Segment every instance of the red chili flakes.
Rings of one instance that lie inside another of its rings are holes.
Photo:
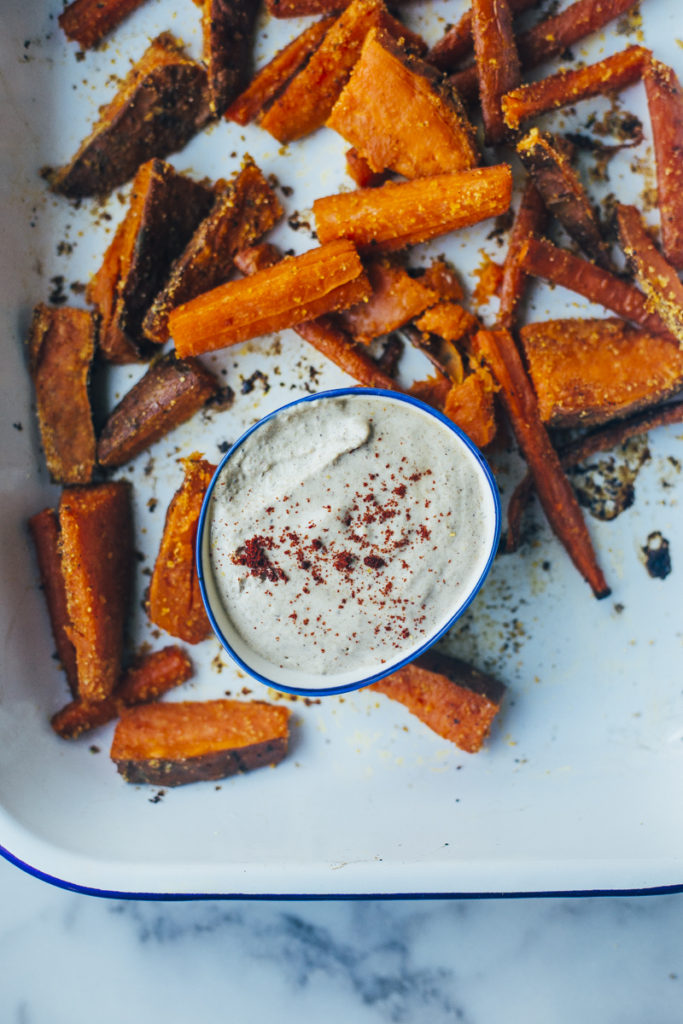
[[[365,565],[372,569],[377,570],[385,566],[386,564],[385,560],[380,557],[376,555],[371,554],[366,556],[363,560]]]
[[[417,532],[421,540],[427,540],[431,537],[431,532],[424,524],[420,524],[417,530]]]
[[[335,557],[333,563],[335,569],[341,572],[347,572],[351,571],[354,560],[354,557],[350,551],[341,551]]]
[[[270,562],[265,550],[271,550],[273,546],[272,538],[257,535],[245,541],[244,547],[232,556],[232,563],[248,568],[252,576],[258,577],[263,581],[275,582],[279,580],[286,582],[288,578],[280,567]]]
[[[401,484],[394,488],[393,492],[397,497],[401,498],[405,497],[407,489],[405,484]]]

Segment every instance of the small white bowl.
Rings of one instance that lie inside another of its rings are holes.
[[[245,672],[266,685],[293,694],[315,696],[340,693],[363,687],[401,668],[423,653],[448,631],[473,600],[489,572],[499,541],[501,514],[498,490],[490,469],[478,449],[452,421],[430,407],[408,395],[387,390],[364,388],[343,388],[307,396],[277,409],[248,429],[223,458],[207,490],[199,519],[196,550],[198,579],[202,596],[211,625],[224,648]],[[228,462],[249,437],[275,418],[296,406],[341,398],[369,397],[393,403],[406,412],[406,428],[415,427],[415,412],[429,418],[448,430],[454,449],[476,469],[482,491],[481,526],[484,536],[482,551],[464,587],[453,587],[453,599],[446,616],[441,615],[431,631],[425,633],[409,648],[392,657],[349,670],[334,672],[307,672],[301,669],[274,664],[246,642],[231,620],[216,583],[210,552],[210,538],[214,489]]]

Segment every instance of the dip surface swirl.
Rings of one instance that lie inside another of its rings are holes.
[[[447,622],[482,573],[490,551],[493,511],[484,475],[475,458],[456,434],[428,413],[404,401],[360,394],[303,402],[278,414],[255,429],[224,464],[212,492],[208,525],[211,569],[226,616],[245,644],[275,666],[325,675],[368,667],[368,674],[408,655]]]

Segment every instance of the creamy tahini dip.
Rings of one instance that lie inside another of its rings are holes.
[[[208,521],[210,563],[224,611],[242,641],[274,666],[327,675],[366,667],[377,670],[418,648],[446,622],[484,570],[492,542],[492,499],[483,474],[472,454],[454,433],[429,414],[405,402],[361,394],[304,402],[280,413],[252,432],[224,465],[213,490]]]

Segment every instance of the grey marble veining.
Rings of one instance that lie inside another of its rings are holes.
[[[274,1018],[281,1022],[323,1021],[327,1024],[443,1024],[462,1021],[466,1024],[576,1024],[679,1024],[683,1017],[683,895],[631,898],[573,899],[302,902],[206,901],[179,903],[101,900],[52,888],[0,860],[0,1023],[14,1024],[121,1024],[121,1020],[186,1024],[191,1021],[255,1024]]]

